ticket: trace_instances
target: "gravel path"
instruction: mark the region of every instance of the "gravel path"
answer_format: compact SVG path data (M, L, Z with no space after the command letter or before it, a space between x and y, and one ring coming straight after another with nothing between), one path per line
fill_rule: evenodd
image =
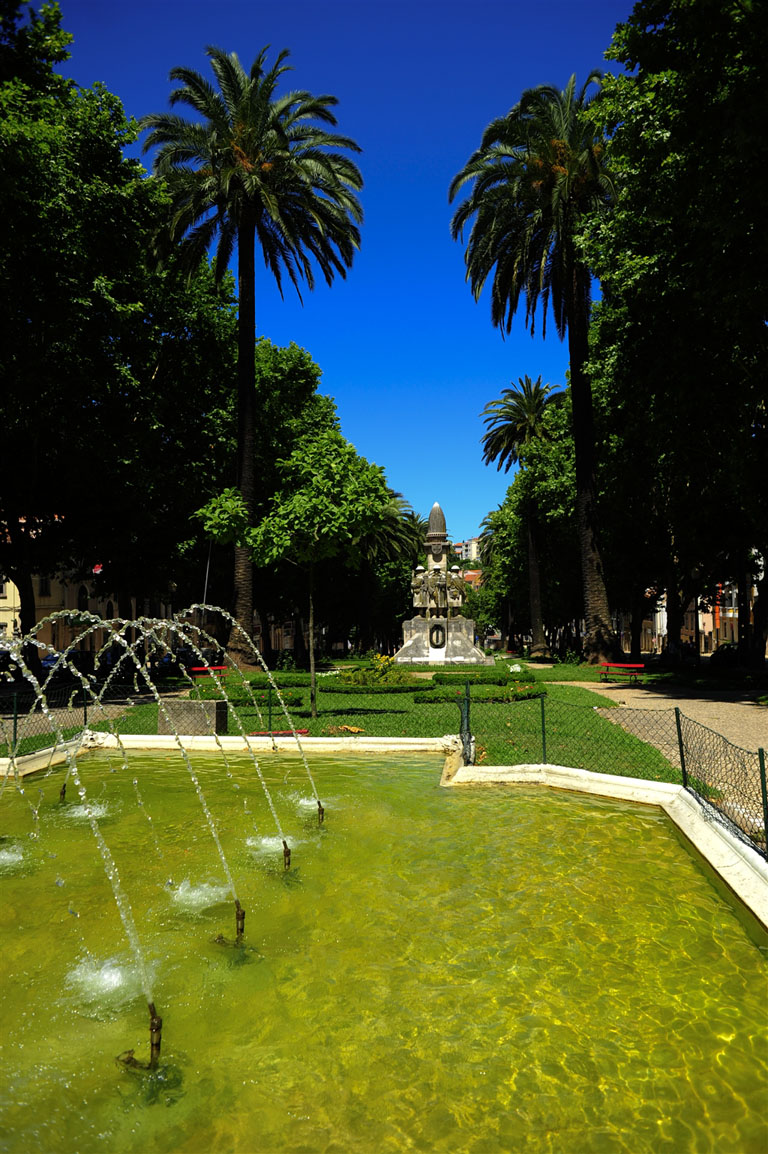
M557 682L591 690L618 705L633 709L670 711L679 706L682 714L718 733L737 746L754 751L761 747L768 749L768 707L754 704L744 692L722 690L715 692L682 691L677 688L609 683Z

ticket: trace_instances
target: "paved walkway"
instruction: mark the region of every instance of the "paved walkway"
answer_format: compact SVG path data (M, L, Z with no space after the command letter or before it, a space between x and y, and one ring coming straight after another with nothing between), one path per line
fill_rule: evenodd
M679 687L651 685L631 686L627 684L580 682L557 682L572 685L595 692L619 705L634 709L653 710L672 710L678 706L683 714L720 734L733 744L749 750L768 749L768 707L751 702L748 692L720 689L713 691L684 690ZM546 680L546 674L542 672L542 680Z

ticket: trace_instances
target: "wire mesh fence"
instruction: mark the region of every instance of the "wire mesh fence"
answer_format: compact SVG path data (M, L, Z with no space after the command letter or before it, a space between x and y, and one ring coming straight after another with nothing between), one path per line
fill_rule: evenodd
M682 758L683 783L699 800L706 815L727 826L740 837L745 838L767 857L766 829L768 825L768 795L766 789L765 750L751 751L738 747L714 731L686 717L675 710Z
M0 695L0 757L21 757L77 736L85 729L114 729L120 733L157 733L157 706L153 694L132 684L113 685L99 690L87 684L71 684L58 688L48 689L43 696L31 690L15 688Z

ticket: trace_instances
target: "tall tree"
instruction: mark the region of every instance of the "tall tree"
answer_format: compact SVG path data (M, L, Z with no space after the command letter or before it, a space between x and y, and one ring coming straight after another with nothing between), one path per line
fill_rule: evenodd
M300 91L277 95L278 81L288 69L285 50L268 69L266 47L246 72L236 54L207 47L216 87L194 70L182 67L171 70L170 78L181 83L171 94L170 104L189 107L197 118L190 120L168 112L147 116L140 123L148 132L144 151L157 147L153 165L155 173L167 179L173 203L170 237L181 242L183 255L192 265L200 260L218 237L215 262L216 274L223 276L233 252L237 249L239 302L237 391L238 407L237 485L252 523L256 499L255 454L256 410L254 380L255 330L255 248L257 243L281 293L283 271L300 294L301 281L314 288L314 266L319 268L328 284L346 272L359 245L362 211L356 194L362 186L361 172L345 152L360 150L353 140L333 132L335 97ZM248 548L235 545L234 617L250 635L253 611L253 568ZM230 649L242 660L249 660L234 632Z
M604 140L588 118L590 86L599 86L601 74L594 70L578 93L573 75L563 91L547 85L528 89L507 115L488 124L478 149L452 181L448 195L452 201L467 185L471 190L452 218L453 239L462 239L465 227L472 221L465 257L468 278L476 299L490 276L492 324L509 333L521 296L525 298L525 324L533 332L537 305L542 304L544 333L550 303L560 339L568 336L577 486L576 515L580 546L586 628L585 653L594 662L614 651L615 645L597 534L595 470L595 444L591 388L586 371L592 278L576 243L585 215L606 210L612 200L613 185L604 163Z
M0 495L0 567L21 590L21 632L29 632L36 620L32 575L91 573L94 563L101 560L111 593L126 589L149 596L176 579L173 530L183 526L191 509L189 475L195 464L220 460L219 443L229 435L220 428L220 383L235 360L230 354L233 316L227 299L204 268L186 285L171 261L162 275L147 267L147 252L168 204L162 188L122 152L137 137L117 98L100 85L84 90L52 71L69 37L60 31L58 8L45 6L41 19L17 28L7 14L19 5L1 6L0 73L0 211L6 231L0 251L0 379L3 393L4 477Z
M625 73L607 78L593 109L609 139L607 158L621 191L613 212L587 233L585 254L601 283L602 295L592 326L592 381L609 429L630 431L615 448L620 471L634 482L636 514L626 497L614 516L625 571L667 594L669 651L679 648L683 609L694 592L731 578L746 586L745 559L753 548L767 556L768 434L765 417L765 367L768 348L768 234L764 222L763 175L768 164L768 138L754 110L762 105L768 80L768 5L750 0L641 0L617 31L608 55L625 67ZM763 666L768 588L763 579L755 618L754 659Z
M515 464L525 465L526 450L533 442L546 438L545 414L547 407L564 394L553 392L553 386L543 383L540 375L534 383L526 374L516 387L503 390L500 399L488 403L482 411L487 430L482 439L484 464L496 462L498 471L504 466L506 473ZM538 536L539 532L536 497L534 490L529 496L525 513L528 557L528 576L532 639L531 656L543 656L547 649L543 623L539 563Z
M312 717L316 716L315 644L315 569L318 562L341 556L348 565L358 566L367 552L372 551L376 527L382 519L391 527L393 511L399 500L387 486L382 469L360 457L338 431L331 430L304 444L280 464L282 473L282 487L275 495L269 511L257 527L247 535L256 564L271 565L285 557L305 572L307 580L308 620Z

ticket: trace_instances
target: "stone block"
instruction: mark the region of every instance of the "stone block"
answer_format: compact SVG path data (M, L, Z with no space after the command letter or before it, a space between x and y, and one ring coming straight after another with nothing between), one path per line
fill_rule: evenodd
M226 700L205 700L173 699L165 700L158 713L158 735L166 735L175 733L185 736L209 736L213 734L226 734L228 729L228 704Z

